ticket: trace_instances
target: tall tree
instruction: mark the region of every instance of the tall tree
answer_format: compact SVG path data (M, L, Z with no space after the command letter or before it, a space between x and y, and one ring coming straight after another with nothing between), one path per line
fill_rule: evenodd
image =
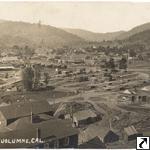
M126 57L122 57L122 58L119 62L119 69L123 69L126 70L127 68L127 58Z
M39 65L34 65L33 68L34 75L33 82L33 87L36 89L39 87L41 75L41 66Z
M32 84L33 86L33 82L34 74L31 66L26 66L22 71L22 78L23 86L26 91L31 91L33 87Z

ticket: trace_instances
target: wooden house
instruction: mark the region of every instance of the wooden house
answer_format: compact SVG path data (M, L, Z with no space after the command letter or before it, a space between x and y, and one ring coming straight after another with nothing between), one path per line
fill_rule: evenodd
M20 118L30 116L32 112L33 115L40 114L45 114L52 115L54 112L54 108L50 105L49 104L47 101L35 101L29 102L30 101L26 102L19 102L9 105L0 107L0 127L2 127L6 126Z
M81 110L83 111L79 111L75 113L74 112L72 117L73 123L76 127L80 127L86 125L97 121L98 119L97 113L96 115L92 110ZM71 118L71 116L70 115L66 115L65 118Z
M6 132L4 132L0 134L0 138L1 140L6 139L6 140L0 143L0 148L77 148L78 146L78 130L74 128L71 126L71 122L69 120L65 120L54 119L46 121L45 121L38 123L32 124L29 122L27 123L23 126L19 126L18 125L17 130L10 130ZM20 141L21 142L15 141L14 141L16 139ZM26 143L26 138L29 141L27 142ZM9 145L8 143L9 141Z
M127 141L136 140L136 139L138 136L142 136L142 134L137 132L137 131L134 126L131 126L124 128L124 139Z

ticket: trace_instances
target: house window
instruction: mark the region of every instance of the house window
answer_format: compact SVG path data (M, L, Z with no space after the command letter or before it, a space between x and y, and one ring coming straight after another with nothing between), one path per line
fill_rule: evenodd
M31 148L39 149L41 147L37 146L33 146L35 147L31 147ZM30 147L29 147L29 148L30 148Z
M44 146L44 148L49 148L49 143L45 143Z
M54 142L50 142L49 144L49 148L55 148Z
M135 96L132 96L132 102L135 102Z
M69 145L69 137L65 137L67 138L64 138L64 145Z
M44 145L43 144L39 144L32 147L28 147L31 148L38 149L43 148Z
M49 143L49 148L57 148L58 146L58 145L57 141L53 141Z
M142 99L143 102L146 102L146 96L143 96Z
M55 143L55 148L59 148L59 140L56 140Z
M61 148L65 147L69 145L69 137L65 137L65 138L59 140L59 147Z

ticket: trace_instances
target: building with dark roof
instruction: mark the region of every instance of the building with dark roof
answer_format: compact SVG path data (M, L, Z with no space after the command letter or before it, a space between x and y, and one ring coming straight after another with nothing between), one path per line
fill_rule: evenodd
M108 130L105 134L103 138L104 143L110 143L115 142L119 140L119 135L118 135L112 130Z
M18 119L22 117L32 116L31 115L32 112L32 115L41 114L45 114L52 115L54 112L54 107L50 105L49 104L47 101L31 101L33 102L27 101L29 102L22 102L14 103L14 104L1 107L0 108L0 127L3 127L8 125Z
M83 137L82 141L89 141L89 139L93 139L95 137L99 137L99 138L102 142L106 144L107 143L111 143L115 142L119 140L119 135L116 133L118 132L113 129L108 128L110 127L102 127L95 125L91 125L93 126L90 126L84 130L83 134L82 132L82 137Z
M142 134L137 132L137 131L133 125L125 128L124 129L124 139L127 141L135 140L138 136L142 136Z
M89 110L83 110L73 113L73 122L76 127L80 127L91 123L95 122L99 119L98 115L94 112L92 110L88 109ZM70 114L68 114L64 117L66 118L70 118L71 117Z
M20 128L17 128L13 130L10 129L9 131L1 133L0 136L0 148L77 148L78 144L78 130L72 127L71 125L71 121L67 120L54 119L46 121L45 121L38 123L33 124L29 122L28 123L26 122L25 128L24 126L20 126ZM17 142L13 140L28 140L25 142ZM39 139L39 141L33 142L33 139ZM6 140L8 141L4 141L4 139ZM14 143L11 142L13 141Z
M82 149L105 149L106 147L106 145L102 142L98 136L97 136L92 139L84 143L79 145L79 148Z

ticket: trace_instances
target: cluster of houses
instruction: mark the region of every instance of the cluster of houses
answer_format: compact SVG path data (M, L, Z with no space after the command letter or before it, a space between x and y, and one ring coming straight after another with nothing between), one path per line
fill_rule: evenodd
M77 148L78 146L78 130L75 128L73 128L70 120L63 120L52 117L52 115L54 112L54 106L48 105L50 104L46 101L38 101L34 102L20 102L10 105L1 107L0 110L0 138L3 139L7 139L8 141L12 141L15 139L21 140L28 139L29 142L33 139L41 139L39 140L43 142L30 142L26 143L26 142L22 143L18 142L19 143L9 143L1 142L0 145L1 148L55 148Z
M64 119L55 115L55 112L59 109L59 105L51 105L46 101L27 101L21 102L14 103L10 105L2 106L0 108L0 139L8 139L0 143L0 148L106 148L108 143L119 142L120 136L117 131L113 129L108 127L102 128L96 125L92 126L93 124L102 119L101 115L96 114L95 112L89 109L81 110L72 114L74 115L68 114L64 115ZM133 126L124 129L124 139L128 141L135 139L139 134ZM39 139L35 142L26 142L26 138L28 141L32 141L32 139ZM21 140L18 142L10 143L15 139ZM9 140L9 144L7 143Z
M78 112L64 114L58 113L59 107L54 105L49 105L48 101L26 101L24 102L18 102L13 104L0 107L0 139L7 139L11 142L14 138L17 139L27 139L30 141L34 138L35 139L40 139L40 142L31 143L33 142L25 143L0 143L0 148L106 148L107 144L117 142L120 140L120 133L111 127L102 127L94 125L97 122L102 120L102 116L90 109L86 109L77 111ZM96 64L100 65L99 64L99 57L103 58L103 52L100 56L92 58L84 51L79 56L76 49L73 54L70 54L70 57L61 55L59 57L59 54L49 59L46 54L42 56L40 55L34 56L31 61L31 64L39 64L39 59L42 66L55 69L55 74L60 74L64 76L69 76L70 74L74 76L73 80L78 82L89 81L89 79L94 86L98 79L94 76L90 77L90 72L96 72L100 73L99 67L92 67ZM139 90L124 90L119 98L123 102L131 104L139 104L150 103L149 87L145 87ZM122 132L124 140L127 141L135 140L137 136L143 135L136 130L134 126L130 126L124 128ZM122 75L118 76L116 74L115 79L123 80L128 79L132 80L133 77L138 76L135 74ZM0 70L15 70L15 68L10 66L5 67L0 67ZM75 69L73 70L69 70L69 67ZM118 57L114 58L117 62ZM3 62L5 59L3 57ZM88 66L92 66L91 68Z
M141 104L139 105L146 104L150 104L150 87L148 86L146 86L140 89L131 90L127 89L122 92L120 97L119 100L120 101L125 103L126 104L134 104L132 105Z

